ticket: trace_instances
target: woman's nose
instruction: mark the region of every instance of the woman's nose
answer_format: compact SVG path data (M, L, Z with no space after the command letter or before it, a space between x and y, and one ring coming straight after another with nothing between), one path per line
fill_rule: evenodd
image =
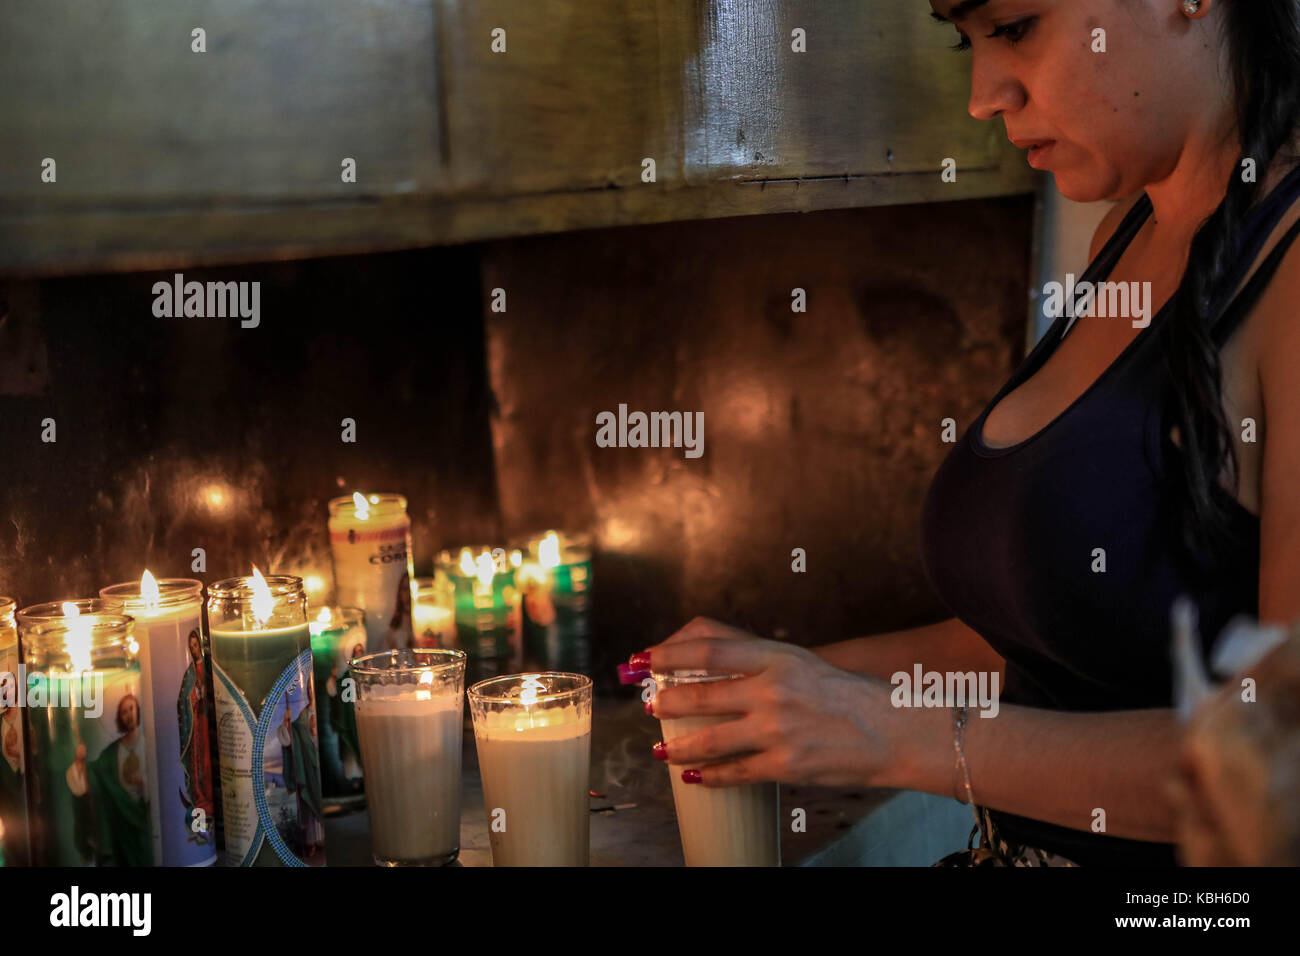
M971 94L968 108L970 115L979 120L990 120L1004 113L1014 113L1024 106L1026 98L1024 87L1016 77L1001 67L995 58L977 57L972 59Z

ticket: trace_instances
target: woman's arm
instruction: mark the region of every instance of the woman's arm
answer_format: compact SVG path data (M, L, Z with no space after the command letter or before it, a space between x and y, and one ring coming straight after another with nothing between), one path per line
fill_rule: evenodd
M751 675L743 679L662 689L651 705L660 719L711 714L742 716L675 739L660 752L671 764L698 767L701 786L726 786L765 780L817 785L891 787L966 798L955 763L951 707L896 707L888 681L843 670L804 648L755 638L737 639L733 629L699 618L672 639L633 657L634 670L694 668ZM1167 843L1174 839L1174 813L1164 785L1176 768L1180 727L1168 709L1099 713L1065 713L1003 704L994 718L983 718L977 708L970 709L963 744L975 801L983 805L1085 831L1093 828L1096 809L1104 810L1106 834Z
M994 718L981 718L973 707L969 712L962 743L975 801L984 806L1081 830L1093 830L1098 810L1104 811L1104 832L1113 836L1160 842L1175 841L1175 816L1165 786L1177 769L1181 731L1172 709L1087 713L1060 712L1003 704ZM968 799L954 757L952 711L948 708L893 710L894 733L904 739L896 766L884 775L884 785Z
M999 672L999 686L1003 683L1005 662L981 636L955 617L931 625L852 639L812 648L812 652L834 666L845 670L874 675L888 681L894 673L901 671L910 675L915 664L920 663L925 670Z

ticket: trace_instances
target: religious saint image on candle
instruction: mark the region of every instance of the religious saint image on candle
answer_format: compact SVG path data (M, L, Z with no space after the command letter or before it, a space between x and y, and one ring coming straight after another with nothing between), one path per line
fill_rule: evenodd
M12 649L0 648L0 825L4 832L0 834L0 856L6 866L26 864L25 831L26 806L25 793L25 766L21 709L17 704L19 691L16 676L19 671L15 642Z
M328 700L329 725L338 743L339 773L349 782L355 781L355 786L360 788L363 777L360 756L361 751L358 734L354 700L345 699L344 690L349 686L350 674L349 661L366 655L366 646L361 643L355 643L348 647L340 645L340 654L333 660L329 677L325 683Z
M67 766L62 780L70 797L72 814L58 821L65 831L60 837L75 848L86 863L102 866L148 866L154 864L151 822L148 798L148 746L141 720L141 709L135 679L105 681L104 713L116 715L110 720L77 720L71 708L50 708L71 719L54 736L51 748L62 756L58 762Z
M264 773L267 807L280 839L297 856L309 865L324 865L324 802L321 782L315 702L312 682L294 681L270 710L270 726L276 729L264 748Z
M207 827L191 827L190 841L205 846L214 842L216 812L213 783L214 775L215 729L214 705L207 690L211 668L199 631L195 629L188 632L187 643L189 663L182 676L177 701L177 712L182 780L178 795L188 818L208 821Z

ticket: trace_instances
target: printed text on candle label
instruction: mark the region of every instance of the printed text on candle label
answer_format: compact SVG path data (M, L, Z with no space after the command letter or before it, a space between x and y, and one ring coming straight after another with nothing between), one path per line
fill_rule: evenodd
M664 447L685 448L684 457L689 458L700 458L703 452L703 412L675 412L657 411L648 413L640 411L628 412L626 403L619 403L617 412L601 411L596 416L596 443L598 447Z
M73 885L68 893L56 893L51 898L50 926L62 928L91 927L129 927L135 936L148 936L151 931L151 894L147 892L119 893L81 893L78 886Z

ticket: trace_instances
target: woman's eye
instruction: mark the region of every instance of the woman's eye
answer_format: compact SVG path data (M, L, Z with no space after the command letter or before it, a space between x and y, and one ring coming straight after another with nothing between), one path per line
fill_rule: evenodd
M989 36L990 38L1005 37L1013 46L1022 40L1037 17L1026 17L1011 23L997 26Z
M951 49L957 52L965 51L970 49L971 43L968 37L962 35L957 43L952 44Z

